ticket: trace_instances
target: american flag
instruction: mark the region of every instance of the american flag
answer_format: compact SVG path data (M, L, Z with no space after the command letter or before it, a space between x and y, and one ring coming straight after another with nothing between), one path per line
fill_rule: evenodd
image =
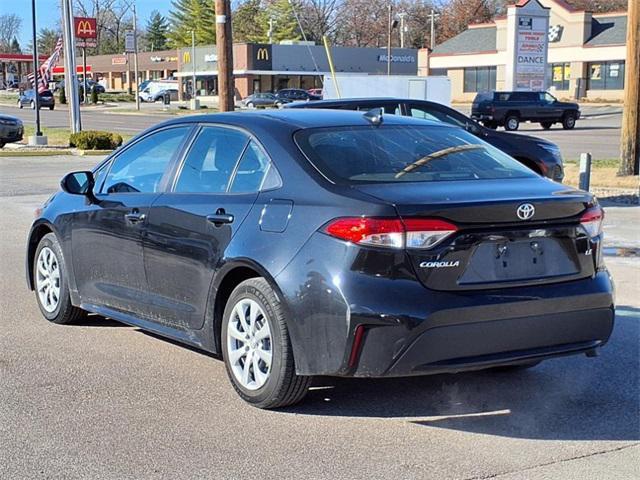
M49 88L48 84L52 76L51 71L57 64L59 60L62 49L62 40L60 37L56 44L54 51L48 59L42 63L43 64L39 67L38 84L38 92L41 93ZM35 75L31 72L28 77L28 79L35 88Z

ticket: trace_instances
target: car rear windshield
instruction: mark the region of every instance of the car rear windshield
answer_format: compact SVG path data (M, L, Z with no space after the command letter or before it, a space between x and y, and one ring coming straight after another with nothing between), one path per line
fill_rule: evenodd
M519 178L536 176L533 172L512 158L474 136L461 129L442 126L383 126L332 127L301 130L294 135L299 147L315 167L333 183L342 184L405 182L428 182Z

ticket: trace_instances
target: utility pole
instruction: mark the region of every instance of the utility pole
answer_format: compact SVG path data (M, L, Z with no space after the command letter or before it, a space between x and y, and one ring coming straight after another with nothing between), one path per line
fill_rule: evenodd
M392 5L390 2L388 5L388 27L387 50L387 75L390 75L391 71L391 44L392 22Z
M273 33L274 19L275 18L271 17L269 19L269 28L267 33L268 37L268 42L269 44L273 44Z
M66 87L67 97L69 101L70 123L70 128L72 133L77 133L81 131L81 123L76 66L75 55L75 37L73 25L73 15L72 0L62 0L64 52L65 81Z
M133 11L133 21L134 43L134 81L136 106L136 110L140 111L140 100L138 88L139 84L139 80L138 75L139 74L138 67L138 54L137 31L137 24L136 7L135 2L132 7Z
M638 175L640 166L640 77L637 73L640 69L640 0L628 0L628 12L627 23L625 76L624 103L622 122L620 163L618 172L618 176Z
M219 110L222 112L235 110L234 93L233 66L232 36L231 27L231 13L230 0L215 0L216 22L217 51L218 55L218 78Z
M405 47L405 18L408 14L405 12L401 12L403 13L398 13L397 15L400 19L400 47L403 48Z
M435 19L436 15L434 10L432 9L430 13L430 48L432 52L435 47Z
M33 59L34 81L34 94L35 106L36 128L35 134L37 138L42 136L40 124L40 113L39 111L40 105L38 87L39 89L39 71L37 47L36 22L36 11L35 0L32 0L32 17L33 39Z

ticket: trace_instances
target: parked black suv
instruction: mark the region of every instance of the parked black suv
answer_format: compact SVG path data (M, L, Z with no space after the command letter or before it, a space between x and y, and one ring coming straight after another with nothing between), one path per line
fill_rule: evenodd
M292 88L279 90L275 95L281 103L286 103L296 101L313 101L322 99L319 96L313 95L302 89Z
M389 98L356 98L354 99L326 100L310 102L297 102L286 105L286 108L314 108L368 111L377 108L383 108L385 113L402 115L417 118L442 122L464 128L469 132L506 153L534 171L555 181L561 182L564 176L563 163L560 150L556 144L536 137L494 131L486 128L456 110L439 103L421 100Z
M579 104L558 101L555 97L547 92L519 92L496 92L478 93L472 104L472 118L480 121L487 127L493 129L503 125L506 130L517 130L521 121L538 122L546 130L556 123L561 123L564 129L573 129L576 121L580 118Z

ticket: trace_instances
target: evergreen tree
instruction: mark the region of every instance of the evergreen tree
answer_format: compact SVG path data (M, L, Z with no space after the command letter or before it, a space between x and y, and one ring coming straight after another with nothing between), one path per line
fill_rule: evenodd
M233 37L235 42L264 42L267 36L267 30L264 29L264 25L257 20L262 16L261 0L243 0L237 7L233 13L232 20L233 24L232 28L233 32Z
M58 39L61 37L62 33L53 29L46 28L42 28L39 32L37 38L37 46L39 55L50 55L54 50L56 46Z
M170 24L167 35L170 46L175 48L192 45L192 31L195 31L195 40L197 45L210 44L215 44L215 13L214 2L211 0L172 0L172 9L169 15Z
M301 36L298 24L294 14L292 6L289 0L270 0L265 3L266 5L258 19L260 25L266 34L261 41L265 42L269 41L267 33L269 29L269 22L271 19L273 23L272 36L273 43L278 43L283 40L301 40Z
M167 35L168 27L167 20L157 11L153 11L147 23L146 32L146 39L148 46L151 51L162 50L166 49L167 45Z
M11 43L10 48L10 53L14 53L18 54L22 53L20 45L16 37L14 37Z

